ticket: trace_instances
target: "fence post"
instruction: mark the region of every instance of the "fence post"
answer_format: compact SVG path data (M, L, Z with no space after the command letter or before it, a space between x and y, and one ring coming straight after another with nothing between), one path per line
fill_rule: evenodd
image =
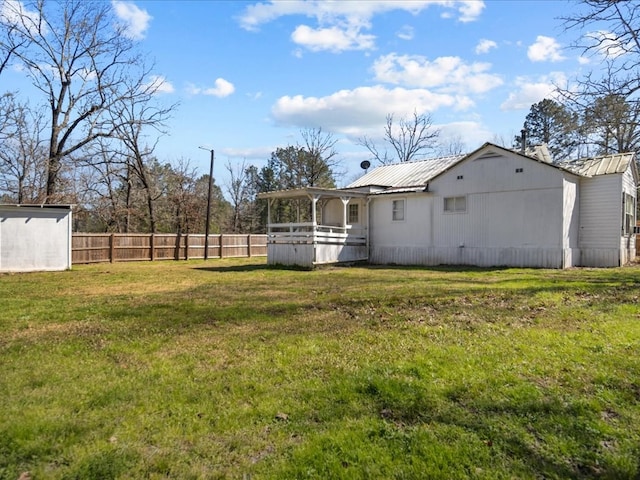
M188 260L189 258L189 236L188 232L185 236L185 260Z
M247 256L250 258L252 256L251 247L251 234L248 234L247 237Z
M181 233L177 233L175 239L174 258L175 261L180 260L181 237Z
M155 240L154 233L151 233L150 238L150 260L153 261L155 260L155 243L154 238Z
M219 258L222 259L223 257L223 234L220 234L219 239Z
M109 260L111 264L115 261L114 254L115 250L114 239L114 233L112 233L109 238Z

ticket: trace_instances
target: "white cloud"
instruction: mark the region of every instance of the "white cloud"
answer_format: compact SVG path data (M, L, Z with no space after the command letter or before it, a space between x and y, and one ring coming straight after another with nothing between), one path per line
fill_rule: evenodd
M206 95L213 96L221 98L226 97L234 93L235 87L232 83L222 78L215 79L215 87L205 88L198 87L192 84L187 84L187 93L194 95Z
M499 76L488 72L492 64L476 62L468 64L458 57L440 57L431 62L424 57L415 55L398 55L393 53L379 58L374 62L373 69L377 81L399 85L426 88L437 88L445 92L472 93L483 93L501 85L503 81Z
M317 28L303 25L296 28L291 37L293 41L314 51L327 50L335 52L352 49L373 49L375 37L361 32L372 28L371 21L375 15L395 10L403 10L415 15L432 6L438 6L448 12L455 11L460 22L476 21L484 8L484 2L480 0L394 0L362 1L343 1L304 0L272 1L248 5L239 19L240 25L247 30L255 31L262 25L284 16L304 16L315 19L318 23Z
M546 76L544 76L534 81L525 77L517 77L516 82L517 90L509 94L507 100L501 104L501 110L509 110L530 109L531 105L539 102L546 98L549 99L556 99L560 96L557 90L557 87L567 83L567 77L562 72L556 72Z
M322 28L314 29L305 25L300 25L294 31L291 36L292 40L297 44L305 47L312 51L319 51L326 50L334 52L338 52L348 50L363 50L372 49L374 45L375 36L360 33L359 29L351 28L345 29L335 26L327 28Z
M459 20L464 23L469 22L475 21L480 15L485 6L484 1L474 0L469 0L465 1L461 1L458 9L460 13Z
M23 22L31 33L37 33L40 17L38 12L28 10L22 2L15 0L4 0L0 2L0 24L14 25ZM45 22L41 27L42 33L46 33L47 31Z
M130 39L139 40L144 38L150 22L152 18L146 10L141 9L133 3L117 0L113 0L112 3L116 16L122 21L125 27L125 33Z
M380 127L384 124L386 116L391 113L399 117L410 115L415 111L419 113L429 113L445 107L461 110L467 109L473 106L472 100L465 96L435 93L425 89L386 88L382 86L374 86L339 91L324 97L283 96L272 107L272 116L276 123L297 126L322 125L325 130L356 137L373 132L379 135Z
M218 151L217 149L215 154L220 154L228 157L245 159L258 160L263 160L270 157L272 152L276 150L277 147L267 146L265 147L243 148L236 148L230 147L222 148Z
M585 36L592 45L591 50L600 56L610 59L614 59L623 55L629 51L629 48L633 48L633 46L626 45L620 42L618 36L613 32L601 30L587 33Z
M492 132L479 122L475 121L459 121L446 124L436 125L434 126L440 130L439 142L445 146L454 141L461 139L464 143L466 152L470 152L488 140L492 136Z
M477 45L475 49L475 53L478 54L484 54L488 53L491 49L497 48L497 43L494 41L486 39L481 39L479 43Z
M415 32L413 27L406 25L405 25L398 31L397 36L399 38L403 40L412 40L414 37Z
M529 59L534 62L541 62L545 61L558 62L566 59L560 54L561 46L554 38L538 35L535 43L529 46L527 54Z
M174 86L163 76L154 75L150 77L150 82L146 85L156 93L173 93L175 90Z

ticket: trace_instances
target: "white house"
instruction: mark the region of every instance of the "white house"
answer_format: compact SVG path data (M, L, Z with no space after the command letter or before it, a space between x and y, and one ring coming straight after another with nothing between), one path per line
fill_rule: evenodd
M302 197L311 199L312 222L288 224L273 224L269 213L268 240L268 263L273 264L312 266L324 263L365 260L375 264L504 266L563 268L578 266L606 267L624 265L636 257L634 232L638 175L634 153L618 154L552 164L545 146L521 153L488 143L470 154L377 167L343 189L325 189L311 188L260 194L269 202L269 212L278 199Z
M18 272L56 270L65 270L71 268L71 244L72 238L71 205L8 205L0 204L0 272Z

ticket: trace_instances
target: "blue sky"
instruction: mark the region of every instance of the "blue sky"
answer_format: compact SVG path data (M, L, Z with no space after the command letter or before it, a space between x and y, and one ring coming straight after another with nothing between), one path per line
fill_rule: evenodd
M155 152L163 162L183 158L204 173L208 168L208 154L197 147L215 148L217 161L214 176L224 183L226 162L264 165L274 149L301 142L300 129L318 127L334 136L346 173L339 181L343 185L359 173L359 162L370 155L356 143L359 136L382 136L386 115L392 113L397 118L417 113L429 113L445 144L452 137L460 137L469 151L488 141L509 143L520 130L531 105L553 94L554 84L569 84L578 75L597 67L592 59L581 58L579 51L568 48L579 32L564 33L559 17L570 14L576 3L558 0L520 1L497 0L475 1L436 0L428 1L307 1L289 0L273 1L112 1L115 11L130 27L130 33L155 62L155 71L161 78L161 101L181 103L168 125L169 134L161 139Z

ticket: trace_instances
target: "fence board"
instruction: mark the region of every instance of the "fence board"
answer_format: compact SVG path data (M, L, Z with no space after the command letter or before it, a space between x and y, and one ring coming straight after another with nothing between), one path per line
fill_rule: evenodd
M72 264L83 264L103 262L144 261L170 260L203 259L204 255L205 235L201 234L178 235L174 234L117 234L73 233L72 238ZM209 258L267 256L267 236L263 234L248 235L244 234L218 234L209 236Z

